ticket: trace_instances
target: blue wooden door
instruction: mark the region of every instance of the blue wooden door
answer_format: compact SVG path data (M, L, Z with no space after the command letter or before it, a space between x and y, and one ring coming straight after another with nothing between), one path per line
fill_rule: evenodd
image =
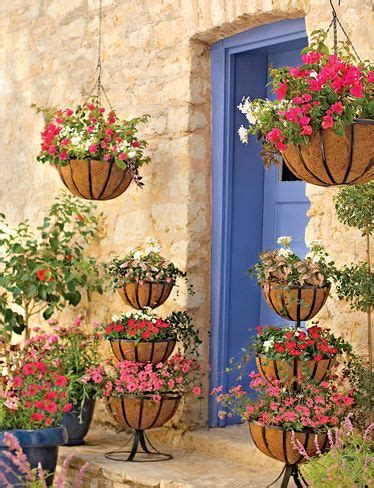
M261 145L255 137L250 137L248 145L241 144L237 132L239 126L248 122L237 108L243 97L263 98L267 96L268 69L270 61L275 65L297 63L297 54L307 43L304 19L294 19L258 27L219 42L211 48L213 123L213 197L211 309L210 388L223 384L225 390L236 383L237 373L226 373L230 358L240 355L242 347L248 343L256 332L255 327L265 320L265 308L261 306L261 289L247 274L248 268L257 261L259 252L266 247L273 247L278 235L293 234L302 247L304 240L307 202L304 183L289 181L290 177L283 169L281 180L276 169L265 171L260 156ZM219 408L212 398L209 404L209 426L223 426L237 422L238 418L218 420L217 413Z
M265 172L264 180L262 249L272 249L281 247L277 244L277 238L285 235L293 237L292 248L300 257L305 257L308 251L305 244L305 228L307 224L307 211L310 203L305 194L305 182L296 180L296 178L281 161L280 167L273 167ZM300 63L300 49L280 47L268 53L268 65L276 68L287 65L292 66ZM260 310L260 325L270 324L279 325L286 321L271 310L262 295ZM273 99L274 97L268 85L266 98Z

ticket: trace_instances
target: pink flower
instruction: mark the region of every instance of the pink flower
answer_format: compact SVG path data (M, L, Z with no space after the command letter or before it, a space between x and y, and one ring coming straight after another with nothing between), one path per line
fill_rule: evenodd
M92 104L88 104L88 109L91 111L93 111L95 108L94 104L90 103Z
M121 153L118 155L118 159L121 160L126 160L127 158L127 157L126 153Z
M363 96L363 90L362 83L356 83L350 90L350 94L356 97L357 98L362 98Z
M158 395L152 395L152 400L155 402L160 402L162 397L161 396L157 394Z
M61 142L62 145L65 146L66 146L70 143L70 139L66 138L64 138Z
M310 121L310 117L308 117L304 115L302 116L301 116L299 120L299 124L302 126L307 126Z
M57 147L53 145L53 146L50 147L48 151L50 155L51 154L52 155L56 154L57 150Z
M313 131L312 132L312 127L310 125L306 125L302 127L301 133L304 135L311 135Z
M331 116L329 115L325 115L323 118L322 127L323 129L327 129L332 127L333 125L333 120Z
M111 135L113 134L113 130L110 128L109 128L105 130L106 135L110 136Z
M105 112L105 108L104 107L100 107L99 110L100 113L104 113Z
M343 110L343 106L341 101L339 101L335 103L331 106L331 112L336 113L339 115L341 115Z
M287 85L288 84L280 82L282 83L279 83L278 87L275 91L275 92L277 96L278 100L282 100L286 97L287 89Z
M105 161L109 161L111 158L110 154L106 153L103 157L103 158Z
M97 146L95 144L92 144L91 146L90 144L89 151L92 155L93 154L97 152Z
M131 145L134 147L139 147L140 145L141 144L137 141L132 141Z
M91 125L87 127L87 131L90 133L94 130L94 126L92 125Z
M61 160L66 160L68 156L68 154L66 150L64 150L60 153L59 158Z
M71 116L73 113L73 111L72 110L68 108L67 110L66 108L66 112L67 116Z
M194 386L192 389L192 393L197 396L199 396L201 393L201 388L198 386Z

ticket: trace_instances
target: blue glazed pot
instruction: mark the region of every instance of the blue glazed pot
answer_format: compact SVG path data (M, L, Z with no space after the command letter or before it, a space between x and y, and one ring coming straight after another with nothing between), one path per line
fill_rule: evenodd
M47 486L51 486L53 481L53 474L56 468L58 453L58 446L65 444L68 438L66 430L64 426L59 427L34 430L11 430L7 431L17 438L32 468L37 468L39 463L42 465L44 472L52 473L46 480ZM4 444L4 432L0 432L0 460L12 469L12 473L5 473L7 479L11 485L18 486L23 486L19 479L23 474L3 455L4 451L9 451L8 447Z
M71 411L65 414L64 414L62 422L66 429L68 434L68 440L66 445L71 446L75 446L84 444L84 438L87 434L92 420L94 409L95 403L95 399L91 398L85 400L83 407L81 422L79 418L80 414L80 405L74 405Z

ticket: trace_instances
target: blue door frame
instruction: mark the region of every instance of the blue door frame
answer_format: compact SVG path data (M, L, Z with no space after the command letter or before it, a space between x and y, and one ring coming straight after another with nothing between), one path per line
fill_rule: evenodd
M235 75L235 55L246 52L305 38L306 34L304 19L292 19L258 27L219 42L211 47L212 108L212 157L213 161L212 178L212 252L211 297L210 386L227 385L227 375L225 371L228 363L230 292L227 278L231 274L232 230L233 186L235 179L232 166L228 163L232 160L233 152L232 127L234 122L232 111ZM254 207L256 196L247 190L247 203L249 209L252 228L262 228L262 202ZM209 426L226 426L226 421L218 420L218 407L214 399L210 397L209 410ZM248 254L250 260L261 250L262 233L257 236L253 235L248 244ZM255 171L248 160L248 175L256 186L263 188L263 172ZM253 298L254 304L260 311L260 293Z

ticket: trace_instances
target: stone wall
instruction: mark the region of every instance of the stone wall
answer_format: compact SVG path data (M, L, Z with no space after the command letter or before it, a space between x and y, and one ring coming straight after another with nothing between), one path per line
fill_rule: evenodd
M203 336L202 358L206 365L209 359L209 317L211 194L211 145L209 45L223 38L262 24L284 19L306 16L308 30L328 26L330 14L328 0L152 0L103 0L103 81L113 105L119 113L130 117L146 113L151 115L151 122L142 128L142 134L148 141L152 163L142 171L145 185L142 191L133 186L117 200L97 204L106 217L106 233L98 239L91 251L103 258L111 251L123 251L151 234L162 242L164 254L189 273L197 294L190 298L183 286L175 302L169 301L160 312L167 312L174 306L190 309ZM0 148L1 164L0 210L14 223L22 218L38 219L62 186L54 169L35 163L43 123L42 117L29 109L33 101L40 106L60 105L68 106L84 100L95 79L98 18L98 0L14 0L0 5L0 80L2 128ZM358 233L342 228L336 221L331 202L332 191L309 186L307 190L311 203L307 240L321 239L335 258L345 261L364 255ZM371 0L342 0L342 6L337 8L343 22L362 56L369 56ZM323 320L349 333L353 341L365 346L363 315L349 313L347 306L331 301L322 315ZM104 320L124 308L117 296L94 297L92 304L83 306L91 319ZM206 421L207 409L205 400L181 412L179 416L186 425ZM208 388L205 380L205 395Z

